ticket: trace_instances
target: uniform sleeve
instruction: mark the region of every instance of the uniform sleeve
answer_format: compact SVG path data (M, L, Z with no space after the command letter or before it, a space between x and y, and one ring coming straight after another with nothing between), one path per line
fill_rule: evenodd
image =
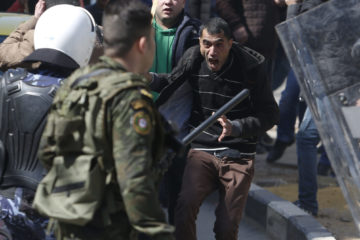
M17 27L0 45L0 68L5 69L10 68L16 66L21 63L22 60L34 51L34 30L37 20L34 16L27 21Z
M130 91L123 93L114 100L112 114L113 155L114 155L117 177L125 207L129 220L132 225L137 231L153 236L154 239L172 239L172 233L175 229L166 223L165 216L162 210L158 199L157 182L159 179L154 167L154 161L153 157L152 146L156 140L154 133L155 124L153 116L151 112L152 108L140 108L134 109L131 103L142 98L138 90Z

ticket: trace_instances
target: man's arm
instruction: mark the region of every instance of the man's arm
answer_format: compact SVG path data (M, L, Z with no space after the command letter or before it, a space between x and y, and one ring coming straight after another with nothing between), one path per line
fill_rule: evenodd
M11 33L0 45L0 68L5 70L6 69L16 66L21 63L24 58L34 51L34 30L37 20L34 16L24 23L18 26L18 28Z
M255 86L250 92L250 96L254 111L254 115L245 118L232 120L232 124L235 129L232 130L232 136L241 137L245 137L258 136L268 130L279 122L279 109L277 104L275 100L270 86L269 81L266 76L265 64L261 64L261 65L253 70L251 75L255 82Z
M24 23L20 24L0 45L0 69L7 69L19 65L22 61L27 56L34 51L34 30L38 19L45 10L45 0L38 0L40 1L36 4L34 16Z
M175 229L166 223L165 216L160 206L158 198L157 183L159 180L155 167L155 162L153 149L156 142L156 138L161 136L154 136L156 124L152 110L152 105L136 90L123 93L114 100L112 114L113 154L115 162L117 177L126 211L130 222L137 231L153 236L153 239L172 239L172 233Z
M151 73L150 86L151 90L159 92L168 85L174 81L179 78L186 78L185 76L189 74L191 71L192 67L197 66L202 60L201 54L199 48L199 46L193 46L188 49L185 52L180 59L178 63L169 74L161 74Z
M149 82L149 87L154 91L159 92L169 84L168 79L168 78L170 74L160 74L151 72L150 75L146 76L150 83Z

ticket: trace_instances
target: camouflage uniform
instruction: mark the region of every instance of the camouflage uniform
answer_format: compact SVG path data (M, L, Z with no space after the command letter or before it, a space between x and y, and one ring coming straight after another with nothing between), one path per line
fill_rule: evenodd
M120 91L108 101L104 115L105 131L107 137L106 141L93 143L95 150L108 151L104 155L113 160L114 169L110 183L106 183L104 197L93 218L84 226L57 221L55 225L57 235L57 239L101 239L122 240L137 239L137 231L151 236L155 239L173 239L172 234L174 228L166 223L165 216L158 201L157 186L160 176L160 172L158 166L160 158L164 151L164 131L160 123L160 117L153 104L152 97L147 88L145 79L138 76L125 80L127 84L133 84L138 86ZM91 81L85 80L83 84L90 88L101 88L100 85L119 77L125 70L121 65L110 58L102 57L98 64L78 70L68 79L55 98L54 105L58 98L66 99L69 94L69 87L80 77L100 69L108 69L109 71L91 77ZM43 135L39 158L49 169L53 163L54 155L66 151L63 146L56 145L57 151L52 151L51 138L46 135L49 127L49 122ZM93 141L85 138L89 135L85 135L83 142ZM53 112L50 112L49 121L51 117ZM96 118L89 121L96 122ZM102 127L96 124L96 128Z

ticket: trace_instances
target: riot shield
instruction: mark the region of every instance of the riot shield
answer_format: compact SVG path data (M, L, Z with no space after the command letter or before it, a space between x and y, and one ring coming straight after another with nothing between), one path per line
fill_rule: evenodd
M302 94L308 105L315 121L324 146L328 155L340 186L349 206L358 229L360 232L360 144L360 107L355 105L360 96L360 0L333 0L324 3L309 11L280 24L276 28L289 60L298 80Z

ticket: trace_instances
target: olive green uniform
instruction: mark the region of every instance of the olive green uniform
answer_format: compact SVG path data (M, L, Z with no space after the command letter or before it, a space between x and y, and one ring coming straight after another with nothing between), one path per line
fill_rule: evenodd
M64 161L77 154L68 149L75 148L77 142L81 142L81 154L87 153L92 155L96 152L103 156L104 165L114 166L107 176L104 195L92 219L83 226L60 221L55 221L56 234L58 239L109 239L113 240L120 239L137 239L137 232L141 232L151 236L155 239L173 239L172 234L174 228L166 223L165 216L158 201L157 184L160 179L161 172L157 166L164 151L164 134L159 115L153 104L152 98L147 87L145 78L134 74L128 79L109 86L107 91L101 92L101 86L109 82L113 82L126 71L118 62L103 56L98 64L78 70L67 80L55 97L53 108L61 109L65 103L77 97L70 94L75 83L80 77L100 69L107 70L77 83L91 93L100 91L99 97L107 98L105 111L94 114L86 112L84 115L86 119L86 128L80 136L74 134L60 144L54 145L53 135L57 130L48 123L42 137L41 146L39 156L41 161L50 169L57 155L63 155ZM124 83L130 86L120 91L116 91L117 86L121 87ZM53 118L53 110L49 115L49 122L57 122ZM100 109L100 106L88 109ZM71 121L78 116L72 116ZM105 162L112 159L110 164Z

